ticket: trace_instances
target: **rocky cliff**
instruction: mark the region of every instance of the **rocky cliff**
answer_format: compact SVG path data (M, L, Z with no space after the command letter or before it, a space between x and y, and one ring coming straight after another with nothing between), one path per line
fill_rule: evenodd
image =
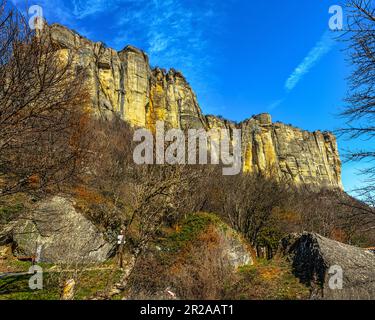
M147 55L139 49L129 46L118 52L106 47L102 42L95 43L60 25L50 25L48 29L62 54L73 54L77 64L88 70L87 84L91 92L91 106L98 114L109 116L114 112L118 113L124 120L137 127L144 127L154 130L156 121L163 121L172 128L193 128L209 130L213 128L242 129L243 171L248 172L260 172L290 179L296 184L310 184L338 188L342 189L341 176L341 164L335 137L330 133L304 131L281 123L273 123L270 115L265 114L257 116L238 124L215 117L203 115L194 92L182 74L174 70L151 69Z

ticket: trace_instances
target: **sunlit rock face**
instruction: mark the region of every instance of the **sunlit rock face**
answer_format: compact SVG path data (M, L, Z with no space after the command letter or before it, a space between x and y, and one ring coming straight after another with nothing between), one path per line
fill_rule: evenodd
M255 171L274 174L280 177L284 177L290 179L297 184L316 184L324 186L330 186L342 188L341 177L341 163L336 142L336 138L330 133L314 132L307 132L281 123L263 122L262 119L252 119L242 124L244 151L244 167L245 171Z
M209 128L225 128L231 131L234 127L242 130L243 171L248 172L259 172L267 175L286 179L291 181L297 185L305 184L314 185L325 187L343 188L341 180L341 164L336 139L334 135L328 132L309 132L287 125L280 123L273 123L270 114L261 114L239 124L235 124L226 120L211 116L207 117Z
M305 184L342 189L341 174L341 164L335 136L325 132L308 132L280 123L273 123L270 115L262 114L238 124L221 118L203 115L194 92L182 74L172 69L168 71L159 68L151 69L147 55L139 49L129 46L119 52L106 47L102 42L95 43L60 25L52 25L48 27L54 40L63 54L72 53L77 64L87 70L87 84L90 91L92 108L96 114L109 118L115 113L135 127L143 127L155 131L156 121L164 121L168 127L175 128L213 129L224 128L229 130L242 129L242 143L243 171L248 172L258 172L280 178L286 178L297 185Z

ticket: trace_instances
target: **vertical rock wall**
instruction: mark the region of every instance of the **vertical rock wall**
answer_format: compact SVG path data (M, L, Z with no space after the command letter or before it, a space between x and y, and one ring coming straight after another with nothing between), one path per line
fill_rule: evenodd
M242 129L243 168L244 172L260 172L264 174L291 179L296 184L310 184L338 188L342 188L341 177L341 164L335 137L331 133L309 132L279 123L273 123L269 114L262 114L238 124L216 117L203 115L194 92L182 74L174 70L151 69L147 55L139 49L129 46L119 52L106 47L101 43L94 43L80 36L74 32L60 25L50 25L49 29L53 38L60 50L73 54L77 64L85 68L88 74L86 82L90 90L92 106L96 113L109 118L114 111L135 127L144 127L154 130L157 121L165 121L170 128L192 128L209 130L213 128Z

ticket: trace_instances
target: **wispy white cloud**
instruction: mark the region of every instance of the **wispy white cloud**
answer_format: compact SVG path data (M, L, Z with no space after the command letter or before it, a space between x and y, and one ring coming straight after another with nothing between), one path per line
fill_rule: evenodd
M117 35L107 43L117 49L121 49L127 44L138 44L149 54L150 60L152 65L167 68L173 67L184 72L188 79L196 83L203 71L209 67L212 62L213 57L209 54L209 48L207 40L209 36L215 29L215 19L218 19L218 4L215 5L210 1L203 0L195 5L190 4L185 0L123 0L121 2L124 9L116 23Z
M67 5L66 1L62 0L39 0L35 3L31 3L38 5L42 7L44 17L53 18L58 18L58 22L62 24L74 24L74 17L70 9ZM30 3L27 3L23 0L12 0L12 3L20 10L25 13L29 9L25 7Z
M285 98L284 99L280 99L272 102L267 108L267 109L271 111L277 108L278 107L284 102Z
M114 49L121 50L127 45L133 45L142 49L149 55L151 65L168 69L173 68L180 70L199 93L208 89L206 88L215 81L214 74L209 71L215 60L214 48L208 44L214 33L219 34L220 19L225 15L225 7L229 4L208 0L193 1L181 0L35 0L42 7L47 21L51 23L57 22L74 29L81 34L97 41L101 40ZM17 4L23 0L11 0Z
M286 90L289 91L293 90L300 81L319 61L323 57L332 49L335 43L334 39L332 37L331 32L327 31L320 39L315 46L298 66L286 81L285 86Z
M73 13L76 18L78 19L82 19L89 16L105 11L108 7L110 5L114 5L116 1L112 2L113 1L103 0L72 0L73 9Z

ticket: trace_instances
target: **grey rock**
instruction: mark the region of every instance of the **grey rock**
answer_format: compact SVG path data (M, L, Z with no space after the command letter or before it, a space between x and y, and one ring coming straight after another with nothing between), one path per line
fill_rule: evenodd
M311 299L338 300L360 300L375 299L375 255L368 250L348 245L328 239L316 234L306 233L301 234L294 234L282 240L280 250L280 254L287 256L292 265L294 273L303 283L311 287ZM337 279L340 274L342 270L342 289Z
M239 236L234 234L232 230L231 234L226 233L222 235L224 239L223 244L223 252L231 266L236 269L243 266L249 265L253 265L254 261L252 257L250 248Z
M16 248L14 254L17 256L35 256L39 246L41 262L56 263L92 263L103 262L107 260L113 251L114 245L106 241L102 233L97 230L95 226L73 207L73 202L66 198L57 196L42 202L35 211L31 213L29 219L18 220L13 230L13 241Z

